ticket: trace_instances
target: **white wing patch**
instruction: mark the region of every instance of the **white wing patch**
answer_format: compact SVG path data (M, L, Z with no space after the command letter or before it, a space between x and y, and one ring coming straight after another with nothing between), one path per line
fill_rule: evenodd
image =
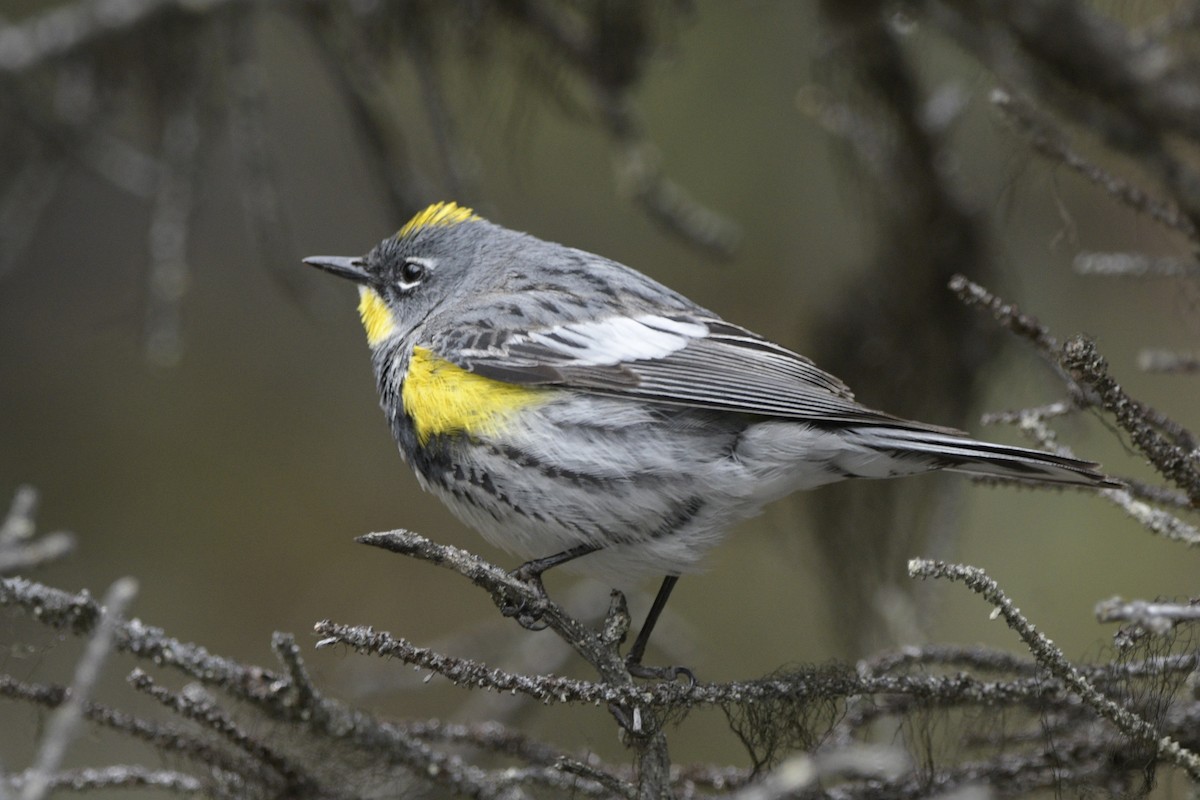
M656 315L647 314L634 317L619 316L556 326L527 334L521 338L569 358L578 365L607 366L638 360L651 360L665 357L684 348L693 340L708 336L709 328L702 323L676 320Z

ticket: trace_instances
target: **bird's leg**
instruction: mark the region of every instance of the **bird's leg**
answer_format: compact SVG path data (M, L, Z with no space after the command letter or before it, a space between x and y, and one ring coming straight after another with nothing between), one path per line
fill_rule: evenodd
M550 556L528 561L512 571L511 576L528 584L541 601L547 597L542 580L542 574L549 569L599 550L601 546L592 544L583 544ZM505 602L500 609L504 616L516 617L519 624L529 630L543 630L547 624L541 621L543 610L538 603L518 602L520 603Z
M642 659L652 632L680 576L669 575L664 578L640 631L626 657L626 666L631 675L635 677L673 681L682 676L686 677L690 685L696 685L695 676L690 669L678 666L656 667L649 667L642 664Z

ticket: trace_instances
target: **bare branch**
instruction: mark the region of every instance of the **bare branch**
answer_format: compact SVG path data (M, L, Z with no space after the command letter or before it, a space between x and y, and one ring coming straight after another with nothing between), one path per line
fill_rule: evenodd
M1106 360L1098 353L1093 342L1083 336L1075 336L1064 345L1060 359L1062 365L1074 378L1095 391L1102 406L1115 416L1118 425L1130 434L1132 442L1150 461L1161 474L1185 492L1195 506L1200 506L1200 467L1195 449L1189 452L1168 440L1157 428L1163 427L1165 418L1143 404L1129 397L1109 374ZM1186 434L1186 440L1194 442L1194 437L1188 432L1171 423L1177 439Z
M1164 350L1147 350L1140 351L1138 358L1138 367L1144 371L1177 374L1194 374L1200 372L1200 355L1192 353L1180 353Z
M1200 605L1193 603L1183 604L1134 600L1126 601L1118 597L1114 597L1097 604L1095 611L1098 621L1103 623L1116 622L1131 622L1145 628L1151 633L1160 635L1168 631L1178 622L1200 620Z
M1096 253L1079 253L1073 260L1073 268L1077 274L1104 277L1159 278L1191 278L1200 277L1200 264L1193 259L1186 259L1167 257L1153 257L1140 253L1094 252Z
M162 790L173 794L186 795L205 794L209 787L196 777L184 773L163 769L151 769L136 765L115 765L97 769L89 768L56 772L46 778L45 787L47 791L71 791L80 792L113 789L149 788ZM15 790L25 792L37 775L26 772L11 777L9 781Z
M913 558L908 564L912 577L947 579L963 583L995 607L996 611L1025 643L1037 661L1079 695L1082 700L1128 736L1156 748L1161 755L1188 772L1193 780L1200 780L1200 757L1181 746L1177 741L1155 729L1149 722L1105 697L1071 664L1059 649L1024 617L998 585L980 569L968 566Z
M634 684L613 644L569 616L552 600L536 592L525 582L468 552L434 542L410 531L395 530L388 532L372 533L359 537L357 541L430 562L458 573L489 592L498 606L522 605L527 608L536 608L550 628L554 631L596 669L605 681L617 686Z
M980 285L971 281L961 274L956 274L950 280L949 287L967 307L987 310L1001 326L1020 337L1028 340L1044 353L1049 354L1057 350L1058 344L1047 328L1034 317L1024 313L1014 304L1007 303Z
M49 60L63 58L122 28L130 28L159 13L172 9L195 13L229 4L236 0L204 0L200 3L183 0L77 0L30 18L18 24L0 26L0 72L20 73L40 65Z
M18 486L8 513L0 527L0 575L33 569L62 558L74 550L76 542L74 535L64 532L52 532L34 540L36 527L34 521L38 498L36 490L30 485Z
M1197 239L1197 231L1192 221L1182 214L1176 206L1153 197L1150 193L1115 175L1084 157L1070 146L1066 133L1056 127L1030 104L1001 89L993 89L990 100L1016 130L1026 138L1037 152L1068 167L1103 189L1118 201L1170 228L1181 232L1192 239Z
M51 717L31 769L27 773L19 800L41 800L51 788L51 780L61 764L70 743L78 734L79 725L84 713L84 704L88 699L99 677L100 671L112 649L121 618L137 591L137 583L131 578L123 578L113 583L105 595L101 619L76 667L76 672L65 702L59 706Z

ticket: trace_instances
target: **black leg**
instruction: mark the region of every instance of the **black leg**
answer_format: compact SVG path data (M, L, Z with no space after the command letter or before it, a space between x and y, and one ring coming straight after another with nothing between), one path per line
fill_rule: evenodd
M626 665L630 673L636 677L672 680L684 675L693 686L697 681L691 670L679 666L661 667L646 667L641 663L652 632L679 578L671 575L665 577L658 591L641 629L626 657Z
M512 572L513 576L528 582L537 582L540 586L541 576L547 570L601 549L599 545L583 544L547 557L532 560L523 564Z
M541 575L547 570L600 549L598 545L584 544L550 556L526 562L512 572L512 576L529 584L540 598L545 598L546 594ZM521 626L531 630L542 630L547 626L541 621L542 609L527 603L514 603L501 607L501 613L506 616L515 617Z

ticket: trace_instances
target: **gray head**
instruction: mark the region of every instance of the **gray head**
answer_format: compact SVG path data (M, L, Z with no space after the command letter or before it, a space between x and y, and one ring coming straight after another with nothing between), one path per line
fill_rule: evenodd
M358 283L360 294L359 313L371 347L376 348L397 336L405 336L464 287L479 289L502 278L503 270L475 271L469 275L473 265L485 264L499 266L512 262L523 246L528 247L532 238L487 222L468 209L451 202L431 205L413 217L394 236L384 240L363 257L314 256L304 259L305 263Z

